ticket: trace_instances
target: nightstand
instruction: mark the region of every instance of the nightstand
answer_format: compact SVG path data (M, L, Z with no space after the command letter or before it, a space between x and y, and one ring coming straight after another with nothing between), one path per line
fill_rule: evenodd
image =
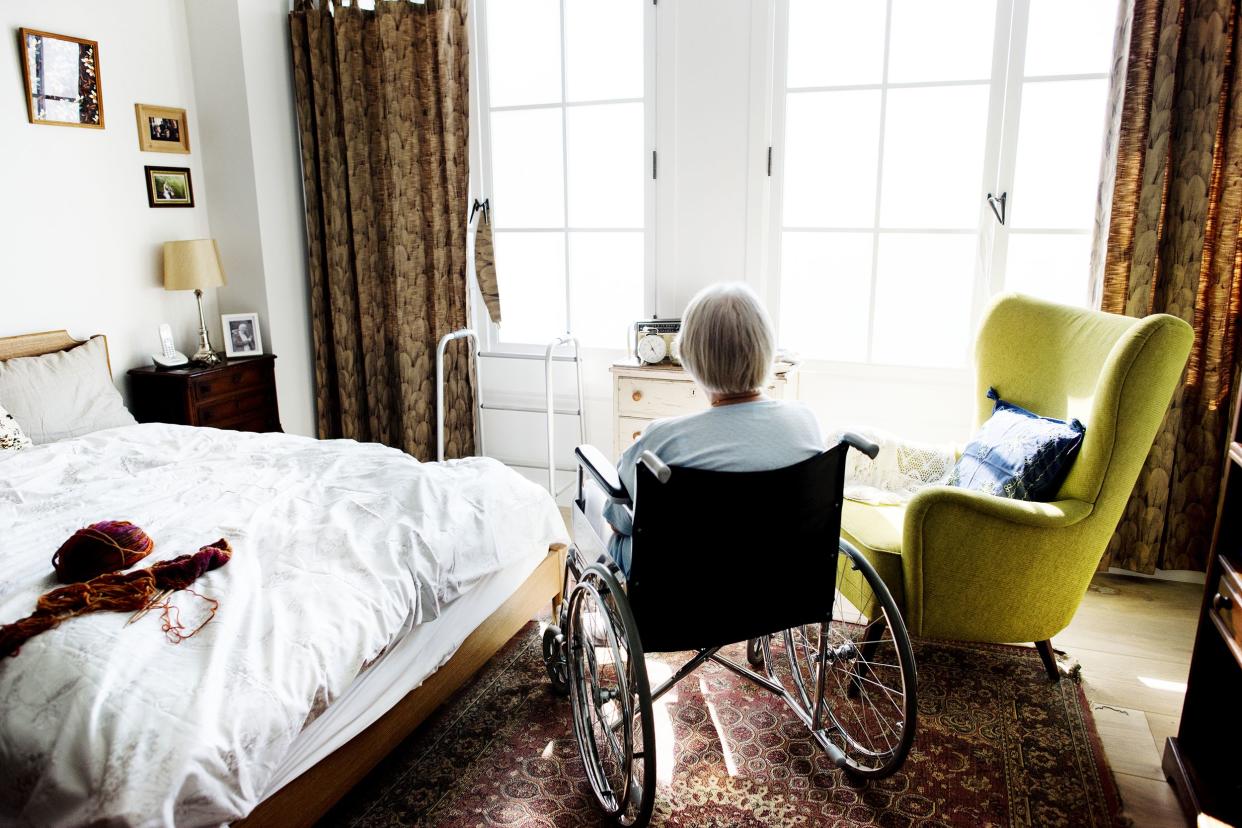
M146 366L130 370L131 409L138 422L157 422L255 432L281 431L274 375L274 355L264 355L250 358L231 359L220 365L207 367L189 366L167 370Z

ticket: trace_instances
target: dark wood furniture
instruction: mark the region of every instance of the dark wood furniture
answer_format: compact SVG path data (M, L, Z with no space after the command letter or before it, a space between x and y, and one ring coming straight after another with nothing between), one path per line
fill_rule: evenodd
M1178 734L1167 741L1162 764L1165 773L1175 788L1190 825L1196 824L1201 813L1233 825L1242 825L1242 779L1238 747L1242 742L1242 432L1238 414L1242 409L1242 394L1237 395L1233 406L1230 444L1211 556L1208 563L1204 596Z
M167 370L148 365L128 371L131 393L130 408L139 422L158 422L256 432L281 431L274 374L274 355L229 360L219 366L203 367L190 366Z

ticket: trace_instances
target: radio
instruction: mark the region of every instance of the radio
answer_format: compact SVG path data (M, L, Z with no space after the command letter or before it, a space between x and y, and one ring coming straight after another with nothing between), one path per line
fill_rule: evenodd
M654 365L667 363L681 364L675 349L675 342L681 326L681 320L677 318L654 318L633 323L631 337L631 353L640 364Z

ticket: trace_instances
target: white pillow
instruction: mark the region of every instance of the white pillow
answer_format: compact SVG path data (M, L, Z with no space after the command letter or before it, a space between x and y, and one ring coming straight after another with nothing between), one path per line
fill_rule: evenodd
M25 434L15 419L4 407L0 405L0 452L13 451L31 446L32 442Z
M16 358L0 362L0 400L34 444L50 443L113 427L134 424L136 420L125 407L121 396L111 381L103 337L96 337L70 350L34 357Z

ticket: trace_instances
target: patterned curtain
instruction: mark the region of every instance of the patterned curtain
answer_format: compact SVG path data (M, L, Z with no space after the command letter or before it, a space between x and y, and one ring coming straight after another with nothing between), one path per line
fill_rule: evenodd
M1121 67L1114 74L1111 158L1107 159L1096 238L1096 295L1103 310L1137 316L1163 311L1192 323L1197 336L1188 367L1103 563L1145 573L1163 569L1204 569L1211 540L1225 454L1228 404L1234 379L1242 253L1242 85L1239 81L1238 0L1130 0L1133 8L1120 27L1127 46Z
M380 0L373 11L331 0L299 0L289 19L305 193L319 435L385 443L425 460L435 455L435 352L440 336L467 325L468 117L468 44L466 22L468 0L432 0L419 5L400 0ZM446 365L446 456L465 456L474 451L476 387L467 342L458 340L448 350Z

